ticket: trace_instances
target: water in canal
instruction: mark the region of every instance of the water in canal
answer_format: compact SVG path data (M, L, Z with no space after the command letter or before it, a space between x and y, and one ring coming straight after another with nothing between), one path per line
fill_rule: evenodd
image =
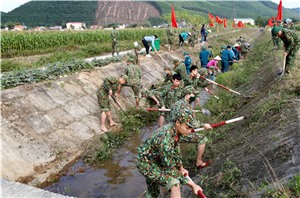
M146 189L145 178L138 171L135 164L137 149L141 142L145 140L151 132L157 128L157 123L154 123L154 125L149 127L144 127L141 132L141 133L134 136L115 153L112 160L105 161L105 163L97 168L86 166L82 159L78 160L67 172L65 176L61 177L59 181L45 188L45 190L65 195L77 197L82 197L105 198L109 197L114 198L138 198ZM85 169L83 173L79 173L81 169Z
M96 168L85 165L82 159L78 160L68 171L65 176L61 177L59 181L45 188L45 190L69 196L91 198L138 198L146 189L146 185L145 178L138 171L135 164L137 152L137 149L141 142L145 140L153 130L158 128L156 121L153 125L142 128L141 133L135 135L120 148L115 153L112 160L105 161L102 165ZM201 91L200 96L202 105L209 99L209 95L205 92ZM82 169L85 171L78 171Z

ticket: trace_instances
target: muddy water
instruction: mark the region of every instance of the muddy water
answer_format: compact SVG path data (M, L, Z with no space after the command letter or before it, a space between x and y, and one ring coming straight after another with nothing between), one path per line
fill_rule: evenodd
M157 128L157 123L154 123L153 126L148 127L144 127L139 135L135 135L132 139L122 146L114 155L113 159L105 162L104 164L96 168L85 166L84 162L80 159L69 169L65 176L61 177L59 181L45 188L45 190L65 195L77 197L90 197L105 198L109 197L114 198L131 198L138 197L143 193L146 188L145 178L139 173L135 165L135 163L137 152L137 148L141 142L146 139L151 132Z
M116 198L138 198L146 189L145 179L138 171L135 165L135 163L137 152L137 148L141 142L145 140L153 130L157 129L157 123L152 124L154 125L142 128L141 133L136 135L119 149L114 155L113 159L105 162L104 164L96 168L86 166L82 160L77 161L68 171L65 176L61 177L59 181L45 188L45 190L69 196L79 197ZM201 106L209 99L209 94L204 91L200 91Z

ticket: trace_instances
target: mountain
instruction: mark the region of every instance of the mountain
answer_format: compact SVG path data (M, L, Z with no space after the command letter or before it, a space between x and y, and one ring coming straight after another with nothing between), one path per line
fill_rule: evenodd
M181 1L172 1L174 2L166 1L107 1L30 1L15 9L7 13L1 13L2 24L10 22L17 22L31 27L38 26L45 26L64 25L68 22L85 22L87 26L95 24L102 25L113 23L121 23L138 24L145 23L148 18L156 18L171 12L170 6L173 4L175 8L175 12L186 12L199 15L206 17L208 12L209 12L220 17L233 18L252 18L256 19L259 16L263 18L269 18L277 15L277 7L278 5L270 1ZM283 8L283 17L288 18L292 17L299 18L299 9L287 9Z

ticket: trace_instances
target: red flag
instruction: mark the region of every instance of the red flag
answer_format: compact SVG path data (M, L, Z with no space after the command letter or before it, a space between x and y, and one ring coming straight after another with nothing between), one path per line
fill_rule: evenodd
M224 28L228 27L227 26L227 19L225 17L223 20L224 24Z
M233 19L232 26L234 28L236 28L236 25L234 20Z
M214 27L214 23L212 22L210 23L209 24L210 27Z
M172 4L172 20L171 18L172 22L172 27L178 28L176 27L178 27L177 24L175 14L174 7Z
M208 13L208 18L211 23L214 21L214 16L210 13Z
M215 19L217 23L222 24L223 22L223 20L217 16L216 15Z
M242 21L238 21L237 27L239 28L243 28L243 27L244 23L243 25Z
M268 26L273 27L274 26L273 21L276 19L272 16L268 21Z
M278 11L277 15L276 20L282 21L282 0L280 0L280 2L278 6Z

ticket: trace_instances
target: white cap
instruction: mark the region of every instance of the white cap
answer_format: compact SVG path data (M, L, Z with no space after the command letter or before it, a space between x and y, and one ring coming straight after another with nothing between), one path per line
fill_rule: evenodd
M235 43L234 46L235 47L239 46L239 44L237 43Z
M134 44L135 48L136 47L138 46L138 42L135 41Z
M219 60L217 61L222 60L219 56L218 57L217 55L214 59L215 60Z

